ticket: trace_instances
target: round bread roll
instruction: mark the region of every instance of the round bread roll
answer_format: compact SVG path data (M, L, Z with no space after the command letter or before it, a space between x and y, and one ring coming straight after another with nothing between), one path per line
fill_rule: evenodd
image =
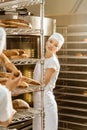
M13 108L16 109L29 109L30 108L29 104L25 101L21 99L16 99L12 101L13 105Z

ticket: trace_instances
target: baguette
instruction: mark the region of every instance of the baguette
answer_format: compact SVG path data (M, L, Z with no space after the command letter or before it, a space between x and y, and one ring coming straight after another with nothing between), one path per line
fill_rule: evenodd
M3 50L3 53L8 57L16 55L19 55L19 52L17 50L9 49L7 50Z
M20 55L15 55L10 57L11 60L15 60L28 58L28 55L27 54L24 54Z
M9 78L0 78L0 84L5 85L8 79Z
M5 72L0 72L0 77L5 78L9 78L11 73Z
M31 23L30 25L27 21L20 19L6 19L8 20L4 20L3 23L10 26L11 25L17 26L18 28L22 27L26 27L31 28Z
M39 85L37 86L41 85L39 81L38 83L36 80L29 78L25 76L22 76L22 77L18 86L22 86L20 87L24 86L22 87L28 87L29 83L31 85L37 85L35 86ZM0 72L0 76L2 77L9 78L9 77L11 73L5 72ZM14 78L15 78L15 77L14 76Z
M26 82L22 81L22 83L21 81L17 87L18 88L28 88L29 86Z
M14 76L18 76L19 75L19 71L13 63L11 63L11 62L8 58L4 53L1 53L0 56L1 61L3 65L4 65L7 70L14 73Z
M20 24L24 24L28 25L30 24L26 21L21 19L7 19L2 21L7 24L9 24L7 23L16 25Z
M37 85L35 86L40 85L41 85L39 81L38 83L36 80L29 78L25 76L24 77L23 75L21 80L26 82L27 83L31 85Z
M21 55L25 53L26 52L22 49L12 49L10 50L16 51L20 54L18 55Z

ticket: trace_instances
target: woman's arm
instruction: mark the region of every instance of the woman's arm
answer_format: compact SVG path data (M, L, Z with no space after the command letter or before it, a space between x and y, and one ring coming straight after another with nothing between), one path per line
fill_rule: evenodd
M51 68L47 68L45 72L44 78L44 82L46 86L50 80L52 76L55 71L55 69Z

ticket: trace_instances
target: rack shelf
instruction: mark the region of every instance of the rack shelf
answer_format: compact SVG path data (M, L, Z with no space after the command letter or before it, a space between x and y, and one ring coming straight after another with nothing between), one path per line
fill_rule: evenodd
M5 28L7 35L38 35L36 36L40 35L41 30L39 29L35 29L21 28Z
M58 55L60 61L61 67L61 68L55 92L57 103L58 101L59 113L59 130L82 130L82 129L86 130L87 128L87 99L86 101L87 95L87 55L86 56L87 48L87 24L79 24L75 25L69 25L66 27L66 31L62 31L65 30L65 27L60 29L60 27L59 26L60 31L64 32L63 34L65 38L65 42L63 47L60 51Z
M24 59L16 60L12 60L10 61L16 65L27 65L36 64L37 61L40 61L40 59L31 58L28 58Z
M41 0L7 0L9 1L4 0L4 3L3 0L1 0L0 4L0 8L4 8L6 10L17 8L30 6L31 5L39 4L43 1Z

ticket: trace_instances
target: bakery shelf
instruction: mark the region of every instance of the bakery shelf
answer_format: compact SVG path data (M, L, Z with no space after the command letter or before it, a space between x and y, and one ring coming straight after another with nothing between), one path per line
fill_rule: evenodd
M40 29L35 29L21 28L5 28L7 36L8 35L40 35L40 31L41 33Z
M75 56L65 55L61 55L63 56L59 56L59 58L63 58L72 59L87 59L87 56Z
M87 128L87 124L79 123L77 123L69 121L59 120L60 122L65 123L71 124L74 125L79 125L80 127L83 126L83 127L86 126ZM62 129L65 130L74 130L72 129Z
M87 44L87 41L68 41L66 42L64 43L66 44Z
M0 8L4 8L6 10L17 8L19 8L32 5L39 4L43 1L41 0L10 0L8 1L4 0L4 3L3 0L0 2Z
M41 86L31 85L30 84L28 88L17 88L12 91L12 96L15 97L13 96L18 96L18 95L32 92L39 91L41 90Z
M33 118L38 115L39 116L41 112L42 111L31 107L28 109L21 109L15 110L18 112L14 115L11 125L15 123L18 123L29 120L29 119Z
M61 66L70 66L73 67L71 66L80 67L87 67L87 64L70 64L64 63L66 64L61 64Z
M74 96L83 97L87 97L85 95L81 94L76 94L78 93L74 94L76 93L64 92L57 92L57 94L62 94L64 97L64 95L67 96L65 95L70 96Z
M76 33L67 33L67 36L87 36L87 32L78 32Z
M78 104L82 105L80 104L84 105L87 105L87 102L79 101L68 99L58 99L56 100L60 102L60 100L62 104L62 102L73 103L74 103L78 105Z
M57 85L58 89L60 86L60 88L71 89L76 89L83 90L87 90L87 87L84 87L72 86L61 85Z
M41 59L29 58L23 58L25 59L12 60L11 61L13 64L18 65L27 65L30 64L28 65L34 64Z
M60 71L60 73L69 74L80 74L83 75L81 74L87 75L87 72L75 71L68 71L64 70L66 71Z
M77 79L65 78L60 78L59 76L59 80L69 81L74 82L74 81L79 82L87 83L87 79Z
M69 107L60 105L59 108L59 109L63 109L74 110L74 109L78 111L85 112L87 112L87 109L83 109L79 108Z
M79 52L77 51L83 52L87 52L87 49L69 49L65 48L67 49L61 49L62 52L66 51L69 52L67 51Z
M62 113L58 114L61 115L71 117L82 119L87 119L87 117L75 115L71 114L72 115L69 114Z

